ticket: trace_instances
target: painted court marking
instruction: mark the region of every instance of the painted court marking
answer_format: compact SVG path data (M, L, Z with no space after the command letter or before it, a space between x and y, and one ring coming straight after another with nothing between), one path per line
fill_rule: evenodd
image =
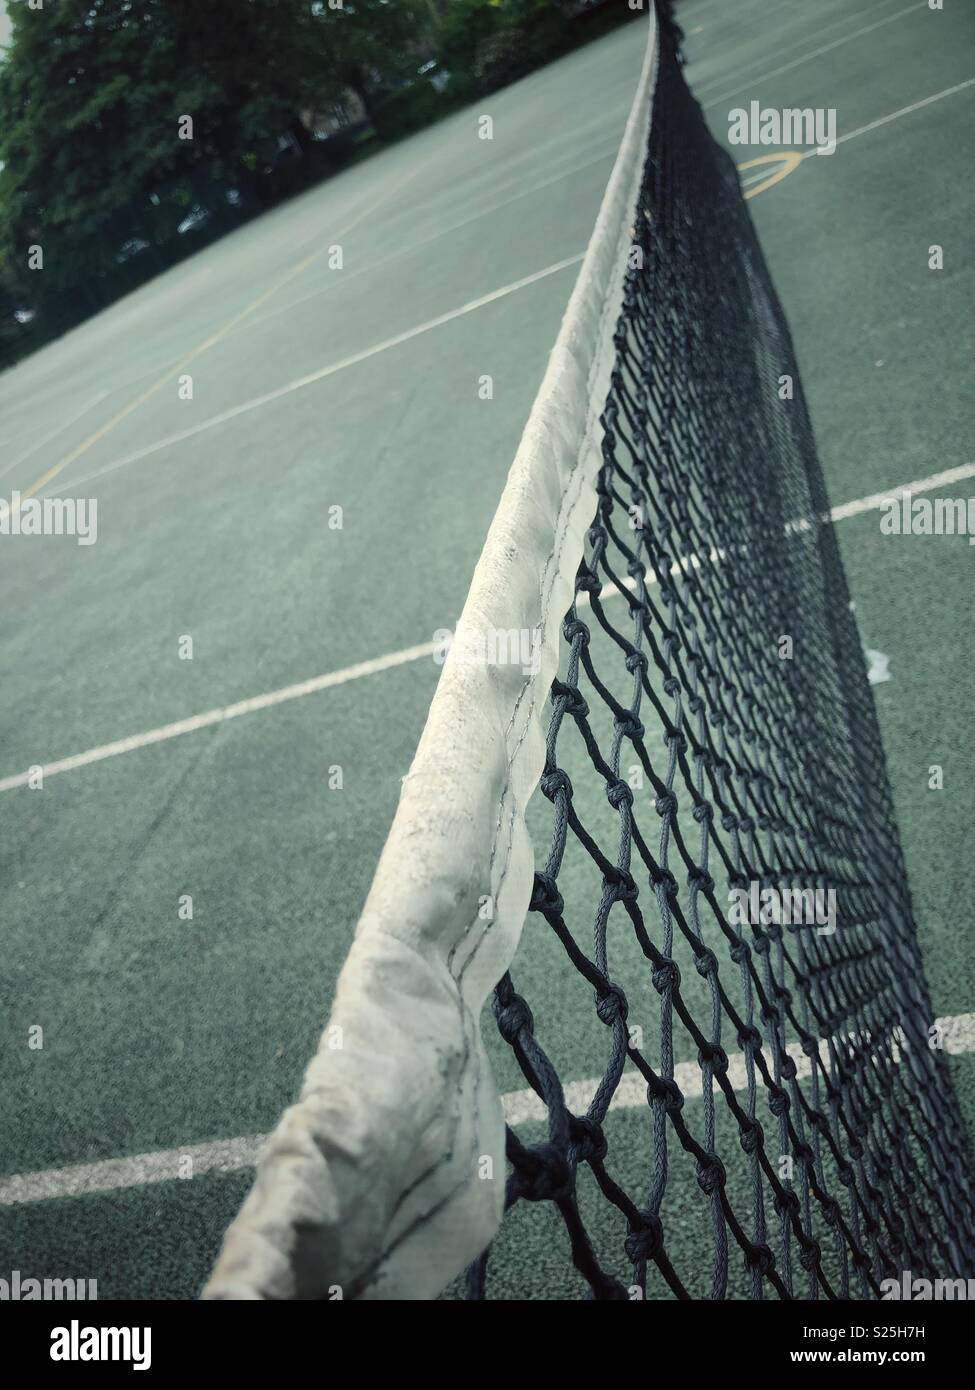
M148 445L70 482L72 490L284 397L474 311L583 260L584 252L580 252L424 323L201 422L189 428ZM50 482L143 402L149 399L190 361L211 346L268 299L270 295L314 259L313 255L275 285L164 375L65 458L21 494L25 499L42 491ZM756 174L745 181L747 201L783 180L806 159L819 152L814 148L801 152L783 151L749 160L738 166L744 171L765 163L778 162L781 167L758 183L764 176ZM836 143L840 145L975 85L974 77L889 114L841 136Z
M730 81L738 82L745 79L749 82L762 80L771 74L765 73L755 77L746 77L750 70L760 67L767 60L765 56L752 58L734 66L729 71L714 75L698 84L694 82L694 89L698 99L704 101L715 88L722 88ZM880 4L861 15L843 14L825 25L816 23L815 37L823 38L826 34L849 23L851 19L866 19L869 14L879 14L886 11L888 0L880 0ZM814 39L808 34L776 51L782 57L802 48ZM707 26L700 25L688 31L689 37L705 31Z
M492 204L487 210L469 214L359 269L344 272L341 284L343 288L357 278L375 274L400 260L409 258L438 241L518 202L535 196L543 190L578 174L583 170L598 164L605 163L614 156L619 144L618 138L614 136L612 146L581 162L577 160L568 168ZM262 324L326 294L334 292L340 285L336 282L312 288L302 296L270 309L255 320L255 324Z
M855 129L837 138L836 146L882 127L897 119L913 113L934 103L956 94L975 85L975 77L950 87ZM804 160L818 153L815 147L804 152L802 156Z
M26 460L40 449L48 444L60 434L106 399L109 393L105 391L100 393L90 400L79 410L5 464L0 470L0 477L4 476Z
M328 252L328 246L323 246L309 254L272 282L270 286L201 342L151 384L147 389L131 400L98 429L85 439L22 492L22 499L28 500L114 429L117 425L154 396L168 383L172 382L189 365L225 337L242 322L247 319L270 298ZM359 208L333 235L338 239L345 236L384 203L390 200L432 163L429 159Z
M0 1178L0 1208L46 1200L90 1195L180 1179L188 1170L194 1177L213 1172L230 1173L254 1167L268 1136L254 1135L60 1168L48 1169ZM966 1013L935 1020L943 1033L944 1050L951 1055L964 1055L975 1051L975 1013ZM546 1109L533 1090L527 1089L502 1095L505 1120L513 1126L546 1119ZM632 1068L624 1072L609 1110L640 1108L647 1105L646 1082L641 1073ZM674 1066L674 1078L687 1100L701 1097L704 1077L697 1061L683 1061ZM597 1091L598 1077L565 1085L565 1104L576 1113L584 1113ZM744 1053L729 1054L728 1079L737 1091L748 1087ZM786 1049L796 1063L798 1079L810 1074L812 1062L795 1043ZM760 1074L756 1079L759 1091L764 1090Z
M439 649L439 644L428 641L281 688L179 720L142 733L136 734L41 765L44 779L220 724L241 716L254 713L408 663L429 657ZM879 509L885 503L905 492L917 494L952 485L975 476L975 460L963 465L834 507L830 512L830 520L834 522ZM27 786L32 773L27 770L0 778L0 793Z
M552 265L351 356L302 377L107 464L70 482L72 489L78 487L284 397L445 324L572 265L582 262L584 251ZM23 500L37 494L133 411L174 378L188 364L242 322L324 251L317 252L303 261L203 343L182 359L109 421L22 493ZM818 150L813 148L803 152L781 151L746 162L739 167L745 171L761 163L779 161L782 167L756 186L749 186L762 176L754 175L746 181L746 201L778 183ZM842 144L975 85L974 77L844 134L835 143Z
M740 172L768 163L779 162L782 167L762 182L757 182L763 176L755 174L744 180L742 185L746 190L744 196L746 201L778 183L810 157L819 156L819 148L814 146L802 152L779 150L771 154L757 157L737 165ZM837 147L853 139L882 127L894 121L969 88L975 85L975 77L918 101L838 137L835 143Z
M130 464L305 388L486 306L582 261L585 253L581 252L557 262L507 285L501 287L378 343L202 421L187 429L144 447L70 482L70 486L74 489Z
M704 103L704 110L710 109L739 94L752 88L756 84L781 75L801 65L827 53L853 40L863 36L910 13L921 10L927 10L927 5L922 1L885 17L807 53L781 66L758 75L735 87L729 89L710 99Z

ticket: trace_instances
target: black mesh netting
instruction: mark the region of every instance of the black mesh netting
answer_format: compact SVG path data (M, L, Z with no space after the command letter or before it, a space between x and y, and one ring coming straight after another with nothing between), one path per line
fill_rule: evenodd
M712 139L679 69L677 34L665 17L634 247L616 339L617 359L605 412L598 506L566 621L542 781L551 841L537 874L527 931L553 932L595 1004L598 1065L585 1104L570 1106L528 1006L508 974L494 996L499 1029L548 1117L536 1143L520 1125L508 1128L507 1221L551 1203L561 1219L555 1235L578 1291L596 1297L879 1297L884 1277L975 1274L973 1224L961 1123L942 1052L928 1044L931 1015L873 705L790 340L729 158ZM731 889L804 892L756 914L732 911ZM468 1295L491 1296L495 1270L487 1252L468 1272ZM641 1126L620 1097L638 1076ZM615 1117L627 1119L619 1161L612 1140Z

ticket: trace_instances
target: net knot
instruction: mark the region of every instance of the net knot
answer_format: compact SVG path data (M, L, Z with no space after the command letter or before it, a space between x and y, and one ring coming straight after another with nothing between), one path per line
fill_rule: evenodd
M685 1098L674 1080L654 1075L647 1085L647 1095L648 1103L652 1106L659 1101L667 1114L676 1115L682 1110Z
M821 1249L818 1243L808 1237L802 1235L797 1237L801 1247L799 1258L800 1263L803 1269L809 1272L819 1267L821 1258Z
M794 1143L794 1157L800 1164L805 1165L812 1166L815 1158L813 1151L808 1144L801 1140Z
M646 653L637 649L631 649L628 653L625 659L625 667L629 674L633 674L638 671L644 673L648 670L649 664L649 660Z
M608 535L605 525L595 522L586 533L586 540L590 549L590 561L589 568L597 573L599 561L604 557L607 546ZM601 498L600 509L607 514L612 510L611 484L607 485L602 472L596 486Z
M855 1172L851 1165L844 1161L837 1164L837 1174L839 1182L846 1188L850 1188L855 1182Z
M762 1043L762 1037L759 1031L751 1025L744 1025L737 1034L737 1041L742 1050L746 1052L753 1048L760 1048Z
M548 800L553 801L559 793L563 793L567 798L571 800L573 793L572 783L567 773L563 769L557 768L543 774L540 780L540 788L543 794Z
M566 1158L554 1145L546 1143L523 1151L516 1177L516 1185L519 1196L529 1201L559 1201L571 1196L574 1184L572 1170Z
M839 1224L841 1217L841 1208L835 1199L831 1197L827 1197L822 1203L823 1213L823 1218L826 1224L831 1227L835 1227Z
M868 1236L873 1237L878 1236L881 1232L881 1227L879 1221L869 1210L861 1216L864 1233ZM873 1195L870 1200L874 1200Z
M771 1004L765 1003L760 1011L760 1018L763 1023L772 1035L780 1022L779 1014Z
M668 1079L662 1079L665 1091L663 1099L664 1109L666 1113L672 1116L678 1114L683 1110L684 1098L683 1094L675 1081Z
M753 948L759 955L768 955L770 948L770 941L767 933L756 930L753 944Z
M713 806L709 802L703 801L695 804L692 813L694 820L699 824L709 824L713 822Z
M698 890L708 894L713 893L715 887L715 883L712 877L700 868L696 867L688 873L688 884Z
M570 645L578 642L580 646L588 646L591 634L587 624L577 617L569 616L565 618L563 625L563 633L566 640Z
M610 984L596 1002L596 1014L604 1025L611 1026L618 1021L625 1021L628 1014L628 1001L622 988L615 984Z
M824 1115L815 1110L809 1117L809 1121L813 1128L824 1138L829 1142L830 1136L830 1128L829 1123Z
M690 713L696 716L705 711L705 703L701 696L697 694L692 694L689 699L688 706ZM687 659L690 661L699 659L692 653Z
M533 1016L527 1002L519 995L515 994L507 1003L500 1007L496 1005L495 1010L497 1025L504 1040L512 1046L519 1041L522 1032L532 1033L534 1026Z
M790 1109L790 1098L784 1090L773 1083L769 1088L769 1109L776 1118L780 1118L786 1115Z
M601 1126L588 1118L571 1116L570 1121L570 1132L572 1136L572 1153L577 1162L596 1163L601 1162L605 1159L608 1149L608 1142Z
M697 971L703 978L708 978L717 973L718 969L718 961L714 953L710 949L706 948L695 955L694 963Z
M751 1156L757 1152L764 1139L764 1133L761 1125L757 1120L747 1119L741 1122L739 1130L739 1139L741 1147L745 1154Z
M676 962L670 959L663 959L653 967L651 974L653 986L661 995L679 988L680 980L680 972Z
M619 779L607 786L606 796L613 809L618 810L623 806L632 807L634 798L632 789L627 782Z
M639 1212L640 1225L632 1229L623 1243L627 1255L633 1264L654 1259L662 1248L664 1235L662 1222L658 1216L650 1210L645 1209Z
M681 694L681 683L675 676L669 676L663 683L664 692L671 698L675 698ZM680 645L676 634L669 633L663 645L669 656L676 654Z
M617 869L615 877L605 877L604 882L614 886L613 900L618 903L635 902L639 896L639 889L636 881L631 874Z
M773 1200L773 1204L776 1212L781 1218L788 1219L792 1217L799 1217L801 1213L801 1204L797 1193L791 1189L783 1189L780 1193L776 1193Z
M663 888L665 895L669 900L677 897L679 890L679 886L673 873L668 869L657 867L652 871L651 880L655 888Z
M678 804L676 796L672 791L668 791L667 793L658 797L654 802L655 810L661 818L676 815Z
M564 904L556 879L551 875L541 872L536 872L534 880L533 890L530 906L530 910L558 916L562 915Z
M714 1155L710 1155L698 1161L697 1170L697 1179L699 1187L706 1196L711 1196L724 1187L726 1182L726 1170L718 1157Z
M744 965L748 960L752 950L746 941L742 940L735 945L730 951L730 957L733 962L739 965ZM755 1037L760 1039L756 1032ZM755 1029L749 1030L754 1033Z
M598 574L583 562L575 578L575 593L599 593L602 587L602 582Z
M614 727L622 736L632 740L641 739L645 732L644 726L637 716L631 713L627 713L614 721Z
M738 818L733 812L723 812L721 822L722 828L729 833L736 831L738 827Z
M783 1056L780 1066L780 1071L782 1079L788 1081L792 1081L796 1079L797 1075L797 1067L795 1061L789 1054Z
M698 1059L701 1066L709 1065L718 1076L726 1074L729 1064L728 1056L721 1046L715 1043L704 1042L699 1046Z
M589 713L589 706L578 687L572 686L558 680L553 680L551 690L552 703L562 702L563 713L568 713L574 718L586 718Z
M747 1269L758 1274L763 1277L769 1274L775 1267L773 1252L768 1245L751 1243L744 1247L745 1264Z

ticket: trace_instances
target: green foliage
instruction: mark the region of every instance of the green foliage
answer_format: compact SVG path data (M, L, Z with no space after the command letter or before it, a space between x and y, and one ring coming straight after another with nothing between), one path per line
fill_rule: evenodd
M472 94L478 90L476 71L479 49L490 42L496 35L501 25L501 9L489 0L449 0L437 34L436 46L439 63L451 74L452 91Z
M116 262L119 236L159 238L164 204L188 206L208 179L218 193L246 182L273 159L278 135L290 131L299 144L311 145L299 118L300 110L330 105L348 84L369 101L386 73L409 66L408 52L431 13L405 0L350 0L338 11L303 0L49 0L42 10L31 10L25 0L12 0L12 43L0 72L0 252L27 293L61 291L85 275L108 273ZM45 267L42 283L23 269L29 245L44 247ZM193 139L179 139L179 120L191 115Z
M392 94L374 105L372 113L372 119L378 135L385 140L395 139L423 128L441 117L450 106L446 99L437 93L428 81L420 80Z
M449 0L437 37L437 54L442 65L452 73L451 91L472 96L493 90L520 77L573 46L579 39L578 27L553 0Z
M24 0L8 0L13 33L0 70L0 272L3 303L40 310L37 323L64 324L87 313L232 223L328 171L354 152L351 139L314 144L301 119L303 113L325 111L353 89L382 139L419 129L461 100L509 82L578 41L578 29L551 0L49 0L37 11ZM435 54L451 77L446 95L416 76L420 65ZM44 273L27 269L28 248L43 246ZM192 117L192 139L179 139L181 117ZM293 143L291 157L280 152L280 139L286 132Z
M360 98L370 114L376 97L414 75L427 45L433 12L426 0L342 0L341 8L332 8L327 0L312 0L311 8L314 26L324 49L329 74L338 87L350 87Z

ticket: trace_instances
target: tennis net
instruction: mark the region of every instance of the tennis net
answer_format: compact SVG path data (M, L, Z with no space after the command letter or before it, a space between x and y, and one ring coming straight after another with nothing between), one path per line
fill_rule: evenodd
M305 1298L509 1297L880 1297L884 1278L970 1275L975 1243L963 1129L928 997L873 704L790 339L728 156L714 142L683 78L671 6L658 3L638 92L584 265L467 600L321 1044L299 1099L274 1131L207 1290L209 1297ZM478 1019L490 994L499 1036L483 1038Z

